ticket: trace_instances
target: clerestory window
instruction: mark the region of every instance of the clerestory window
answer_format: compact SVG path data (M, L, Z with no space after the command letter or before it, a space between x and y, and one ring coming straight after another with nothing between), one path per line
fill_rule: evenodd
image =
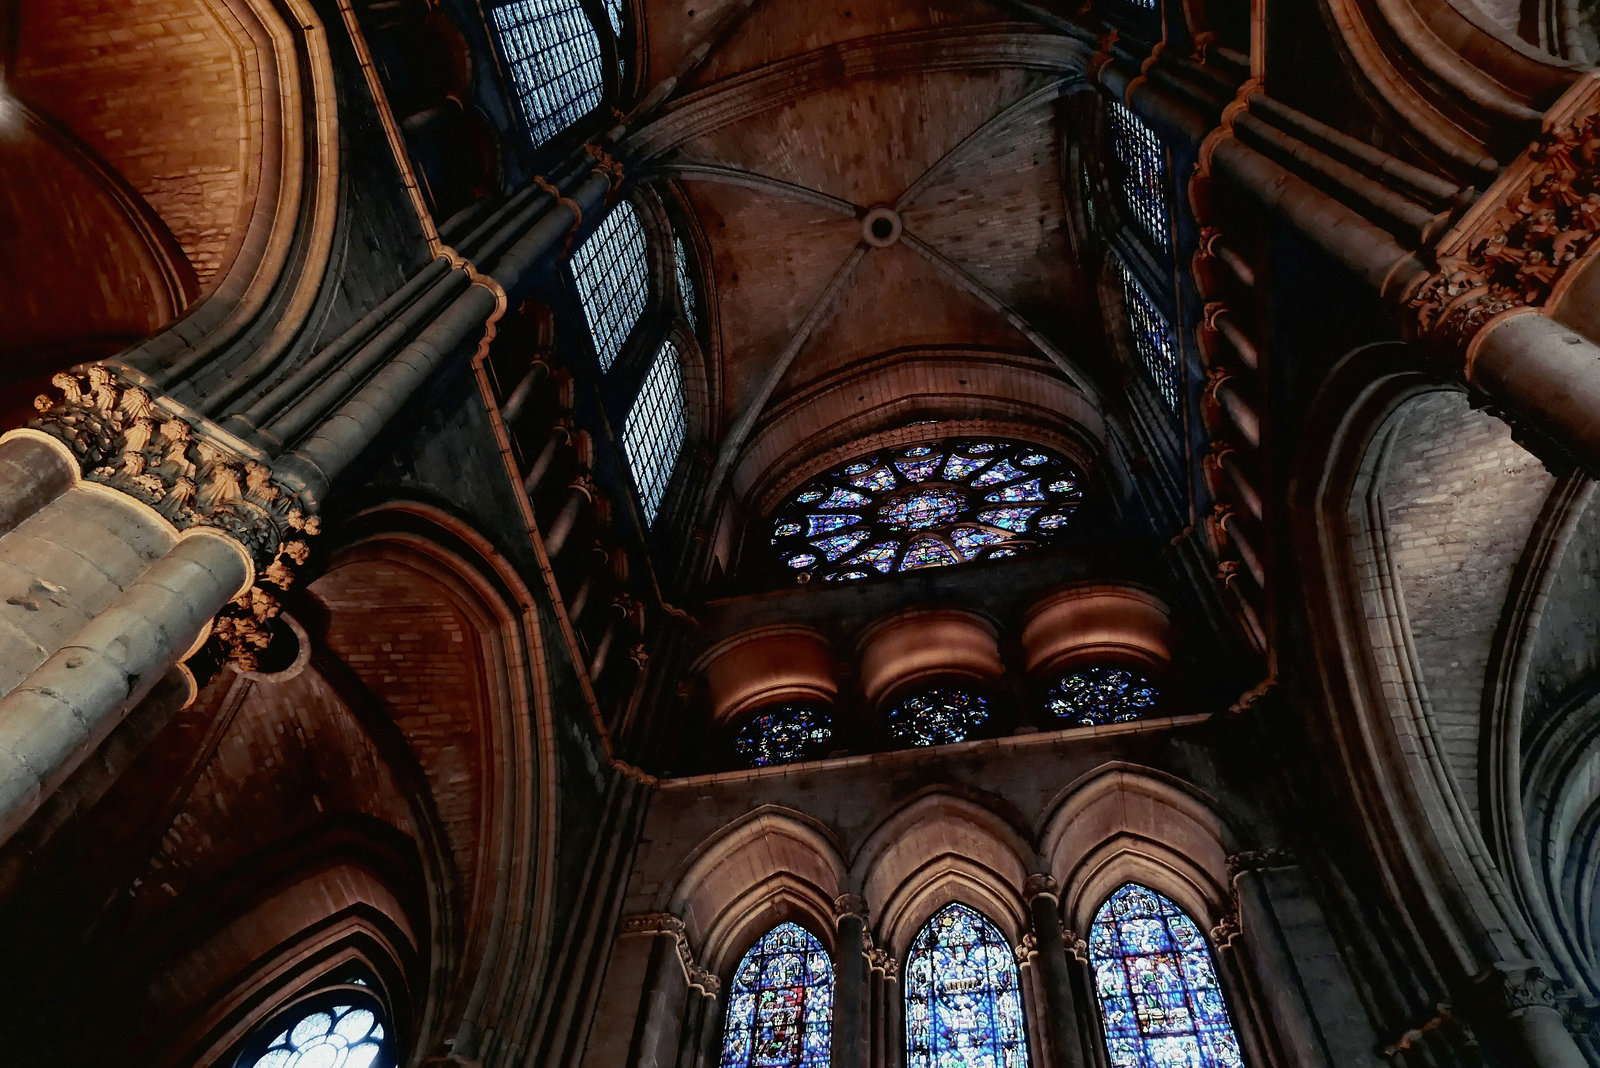
M1145 123L1120 101L1108 100L1108 113L1112 151L1118 165L1120 186L1126 210L1162 254L1170 252L1170 218L1167 194L1165 152L1161 141Z
M1178 381L1178 362L1170 328L1164 315L1160 312L1144 287L1120 257L1113 257L1121 278L1128 325L1138 357L1148 377L1168 407L1176 410L1179 402Z
M391 1049L389 1033L376 1005L334 995L305 1003L303 1008L276 1019L245 1047L236 1064L238 1068L394 1068L397 1060Z
M685 401L681 361L676 348L669 342L664 342L652 363L624 424L623 445L636 486L647 525L653 525L663 501L686 435Z
M644 311L648 293L647 244L645 232L633 205L624 199L611 210L572 255L571 269L602 372L611 368Z
M826 708L813 703L784 703L754 712L739 730L735 739L735 749L744 760L754 768L791 763L821 755L833 735L832 720Z
M602 61L598 34L579 0L513 0L490 10L490 19L505 59L511 83L535 148L545 143L565 128L590 113L601 103L603 90Z
M1096 726L1134 721L1151 714L1157 704L1159 692L1148 678L1127 668L1103 666L1079 668L1065 674L1046 692L1045 709L1054 717L1072 726Z

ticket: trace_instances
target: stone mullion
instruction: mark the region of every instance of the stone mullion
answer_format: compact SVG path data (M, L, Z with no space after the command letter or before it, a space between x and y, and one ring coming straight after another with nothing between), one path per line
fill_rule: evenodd
M1043 998L1051 1058L1048 1063L1056 1068L1084 1068L1083 1044L1059 912L1060 905L1056 881L1048 874L1034 874L1025 881L1024 895L1029 911L1032 939L1029 956L1039 974L1039 987Z

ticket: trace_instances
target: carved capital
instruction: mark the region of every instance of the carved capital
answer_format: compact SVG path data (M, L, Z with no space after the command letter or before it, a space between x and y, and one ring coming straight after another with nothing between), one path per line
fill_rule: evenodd
M1266 848L1257 850L1242 851L1228 855L1226 859L1227 869L1230 879L1247 872L1257 872L1273 868L1292 866L1297 863L1293 854L1286 850L1274 848Z
M1023 885L1023 896L1025 902L1031 903L1034 898L1041 896L1048 896L1054 899L1059 897L1059 887L1053 876L1047 873L1035 873L1027 876Z
M879 972L888 980L898 981L899 973L899 965L897 960L885 950L879 947L873 947L868 953L868 963L870 968Z
M51 381L61 396L40 395L33 403L38 415L29 425L62 441L76 456L86 480L110 487L149 505L180 530L202 525L221 531L242 545L255 560L258 581L223 610L213 631L229 659L247 671L255 669L258 655L270 643L270 623L282 610L272 589L286 590L311 553L308 539L318 533L319 522L306 499L278 480L270 467L245 452L243 445L208 422L161 401L108 366L97 364L55 375Z
M636 913L623 916L619 927L623 934L669 934L675 937L685 936L685 922L675 915L668 913Z
M865 922L868 915L868 906L864 898L859 895L851 893L846 893L838 896L833 903L833 915L836 920L841 920L847 917L856 917Z
M1219 950L1232 950L1241 935L1238 917L1233 913L1228 913L1219 918L1218 924L1210 929L1210 936L1215 947Z
M1514 308L1543 306L1565 272L1590 252L1600 234L1600 116L1595 107L1600 91L1591 90L1589 99L1570 102L1569 118L1546 129L1445 238L1437 251L1438 270L1416 289L1406 303L1417 335L1452 354L1459 354L1490 319Z
M1014 949L1014 955L1018 966L1028 966L1039 953L1038 940L1034 934L1028 933L1023 935Z
M1496 965L1478 979L1478 986L1486 1006L1505 1014L1512 1014L1532 1009L1544 1008L1558 1010L1563 1000L1561 990L1536 964L1518 965Z
M714 999L718 997L720 993L721 985L719 977L704 969L691 965L686 965L689 986L693 989L698 989L704 996Z

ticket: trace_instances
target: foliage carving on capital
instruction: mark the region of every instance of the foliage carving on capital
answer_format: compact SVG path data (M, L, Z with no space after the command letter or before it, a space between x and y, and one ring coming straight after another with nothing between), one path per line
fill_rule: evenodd
M1059 897L1059 888L1053 876L1047 873L1035 873L1027 876L1023 885L1023 896L1025 902L1031 903L1034 898L1040 896Z
M1248 850L1229 854L1226 859L1228 875L1232 879L1243 873L1264 871L1268 869L1292 866L1296 863L1294 855L1289 851L1276 848L1265 848L1257 850Z
M112 368L96 364L55 375L51 381L61 396L38 395L33 405L38 413L29 425L62 441L76 457L86 480L113 488L153 508L180 531L199 526L214 528L235 540L253 556L257 571L256 583L233 600L216 621L213 632L232 663L251 671L270 640L270 622L282 612L276 596L267 586L286 591L311 553L308 539L318 533L319 521L299 493L277 480L271 467L227 444L220 432L158 404L147 390L120 377Z
M1231 950L1242 935L1237 914L1229 913L1220 917L1218 923L1209 932L1214 945L1219 950Z
M880 972L887 980L897 981L899 976L899 963L892 955L880 947L875 946L866 953L870 969Z
M1600 116L1591 99L1568 118L1545 129L1439 249L1438 268L1407 301L1420 335L1451 351L1460 351L1492 317L1519 307L1542 307L1563 274L1592 250L1600 233Z
M1535 965L1520 966L1503 966L1492 969L1480 979L1480 986L1486 1000L1504 1013L1511 1014L1534 1008L1559 1009L1563 999L1556 985Z
M1038 938L1030 932L1023 935L1014 950L1014 955L1018 966L1028 966L1039 953Z
M864 898L859 895L851 893L846 893L838 896L833 903L833 915L836 920L841 920L847 917L855 917L865 921L868 914L868 907Z

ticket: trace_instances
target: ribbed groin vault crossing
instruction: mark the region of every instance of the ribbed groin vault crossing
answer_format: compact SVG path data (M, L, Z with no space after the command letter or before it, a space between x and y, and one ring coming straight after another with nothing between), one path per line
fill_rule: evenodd
M1566 0L0 0L0 976L0 1064L179 1068L1600 1068L1600 300L1600 20Z

